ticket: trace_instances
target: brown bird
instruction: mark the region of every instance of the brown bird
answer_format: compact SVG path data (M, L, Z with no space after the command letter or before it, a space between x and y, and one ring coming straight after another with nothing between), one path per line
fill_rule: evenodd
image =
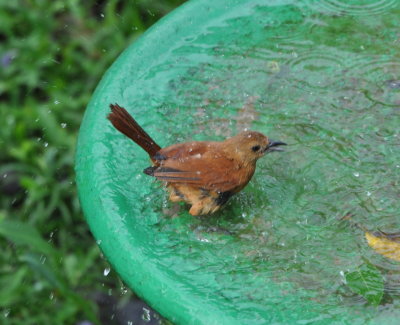
M256 161L268 152L281 151L279 146L287 144L279 141L271 141L261 133L253 131L245 131L223 141L195 141L176 144L162 148L145 132L125 109L116 104L110 104L111 113L107 116L115 128L141 146L150 156L153 166L144 169L144 173L165 182L170 194L169 199L173 202L183 201L191 205L189 213L193 215L201 215L213 213L226 203L231 196L244 188L253 176L256 166Z

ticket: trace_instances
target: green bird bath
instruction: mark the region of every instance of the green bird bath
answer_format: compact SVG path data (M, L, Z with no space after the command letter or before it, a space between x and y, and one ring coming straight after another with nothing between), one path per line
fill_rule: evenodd
M266 1L222 0L195 0L187 3L163 19L125 50L104 76L88 107L80 130L76 163L77 182L83 210L93 234L108 260L127 285L165 317L177 324L397 324L400 318L400 263L381 256L368 247L361 230L339 219L350 211L353 215L353 220L371 230L400 230L400 156L400 2L396 0L274 0ZM161 146L192 140L221 140L248 127L288 143L286 152L269 154L259 161L256 173L248 186L215 215L204 217L190 216L185 205L170 203L162 186L141 171L150 165L149 157L134 143L114 129L106 118L111 102L125 107Z

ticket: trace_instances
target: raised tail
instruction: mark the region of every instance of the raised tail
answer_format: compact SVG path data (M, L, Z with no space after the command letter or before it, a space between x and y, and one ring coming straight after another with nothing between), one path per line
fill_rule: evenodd
M110 104L111 112L107 117L111 122L115 128L125 135L131 139L141 147L148 153L151 159L161 148L161 147L155 143L153 139L146 133L134 119L125 109L117 104Z

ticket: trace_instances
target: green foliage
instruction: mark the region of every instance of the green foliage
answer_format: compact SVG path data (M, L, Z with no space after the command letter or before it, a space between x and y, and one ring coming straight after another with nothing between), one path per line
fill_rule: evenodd
M184 1L183 0L97 1L80 1L21 0L0 2L0 119L2 123L0 134L0 242L2 249L0 255L0 324L73 324L81 319L98 323L97 306L89 298L96 292L106 292L122 286L112 271L108 277L104 277L103 270L108 267L90 233L81 213L75 187L73 170L75 146L79 126L85 108L96 85L107 68L125 47L162 16Z
M382 299L384 291L384 280L382 275L380 271L374 266L370 264L366 263L359 266L354 271L346 273L345 277L348 287L355 293L360 295L366 299L370 304L375 305L379 305Z

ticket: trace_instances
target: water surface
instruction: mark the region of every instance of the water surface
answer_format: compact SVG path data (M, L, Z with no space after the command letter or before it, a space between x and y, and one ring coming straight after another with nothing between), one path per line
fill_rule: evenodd
M395 324L400 315L399 264L375 253L367 244L360 229L340 220L348 211L354 214L353 220L371 230L400 231L400 188L400 3L394 0L359 0L288 1L248 2L231 7L196 27L192 35L171 41L170 50L134 75L125 76L115 100L126 106L161 146L189 140L221 140L248 127L290 144L285 153L269 154L258 162L257 172L245 190L231 199L224 209L211 217L191 217L187 206L168 203L165 189L141 172L150 162L140 149L109 127L98 165L104 165L112 179L105 177L102 189L114 203L125 199L130 209L120 213L124 231L134 238L138 231L143 237L142 253L166 276L177 279L177 291L194 289L200 297L213 300L222 309L235 310L239 321L255 324L296 322L300 324ZM352 291L344 276L366 264L374 266L385 281L385 292L377 307Z

